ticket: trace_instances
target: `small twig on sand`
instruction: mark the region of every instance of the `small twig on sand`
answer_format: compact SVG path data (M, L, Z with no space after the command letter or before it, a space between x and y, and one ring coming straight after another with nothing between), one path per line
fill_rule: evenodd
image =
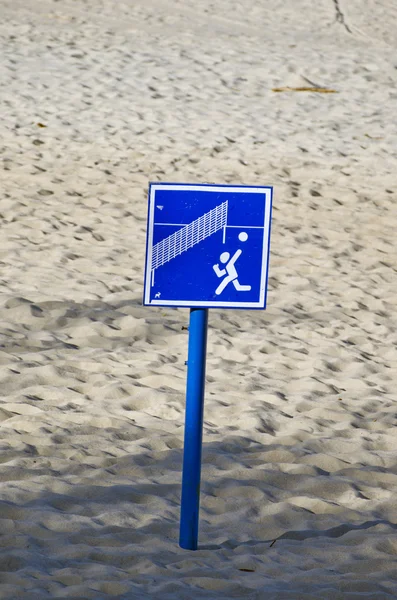
M272 91L275 92L288 92L292 91L297 92L305 92L328 93L337 93L337 91L332 89L327 88L315 87L282 87L278 88L273 88Z

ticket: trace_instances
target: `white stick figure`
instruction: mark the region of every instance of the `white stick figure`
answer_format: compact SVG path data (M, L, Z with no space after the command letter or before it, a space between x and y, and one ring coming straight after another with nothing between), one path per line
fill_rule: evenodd
M238 249L231 259L229 252L223 252L220 256L220 261L225 265L225 269L220 269L219 264L212 265L217 277L222 277L223 275L227 275L219 285L215 291L215 295L220 295L229 283L232 283L237 291L251 291L251 285L241 285L238 280L238 274L234 265L237 260L242 253L242 249ZM238 237L243 242L249 238L246 232L241 232Z

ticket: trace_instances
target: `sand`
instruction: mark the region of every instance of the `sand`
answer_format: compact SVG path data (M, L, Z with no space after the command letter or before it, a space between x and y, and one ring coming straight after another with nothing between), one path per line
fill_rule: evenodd
M393 0L268 0L264 2L149 0L1 0L1 123L0 366L1 422L0 599L16 600L56 598L185 599L384 599L397 597L396 297L397 47L397 9ZM181 471L183 443L188 310L143 308L142 297L148 181L204 182L274 185L274 202L267 311L210 311L199 546L195 553L178 548ZM333 89L335 94L271 90L307 86Z

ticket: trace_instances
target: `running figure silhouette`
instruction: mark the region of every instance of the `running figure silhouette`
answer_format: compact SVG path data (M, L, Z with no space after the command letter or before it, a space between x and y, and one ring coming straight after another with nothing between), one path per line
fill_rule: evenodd
M215 295L220 295L229 283L232 283L237 291L251 291L251 285L241 285L238 280L238 274L235 267L235 263L242 253L242 249L238 249L231 259L229 252L223 252L220 256L221 263L225 264L225 269L220 269L218 264L213 265L213 269L218 277L226 276L219 285L215 291ZM246 241L248 235L244 232L238 236L241 241Z

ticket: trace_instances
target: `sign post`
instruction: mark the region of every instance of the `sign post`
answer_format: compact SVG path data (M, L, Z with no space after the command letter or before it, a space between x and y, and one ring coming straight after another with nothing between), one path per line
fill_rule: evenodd
M272 198L272 188L263 186L242 186L228 185L152 183L149 188L149 201L144 291L144 305L190 308L188 361L181 510L179 545L185 549L196 550L198 546L198 532L203 421L208 313L209 308L229 308L266 309Z
M180 538L179 543L182 548L196 551L198 544L198 534L202 443L206 359L207 332L208 318L208 309L192 308L190 311L186 398L184 446L181 509L180 530Z

